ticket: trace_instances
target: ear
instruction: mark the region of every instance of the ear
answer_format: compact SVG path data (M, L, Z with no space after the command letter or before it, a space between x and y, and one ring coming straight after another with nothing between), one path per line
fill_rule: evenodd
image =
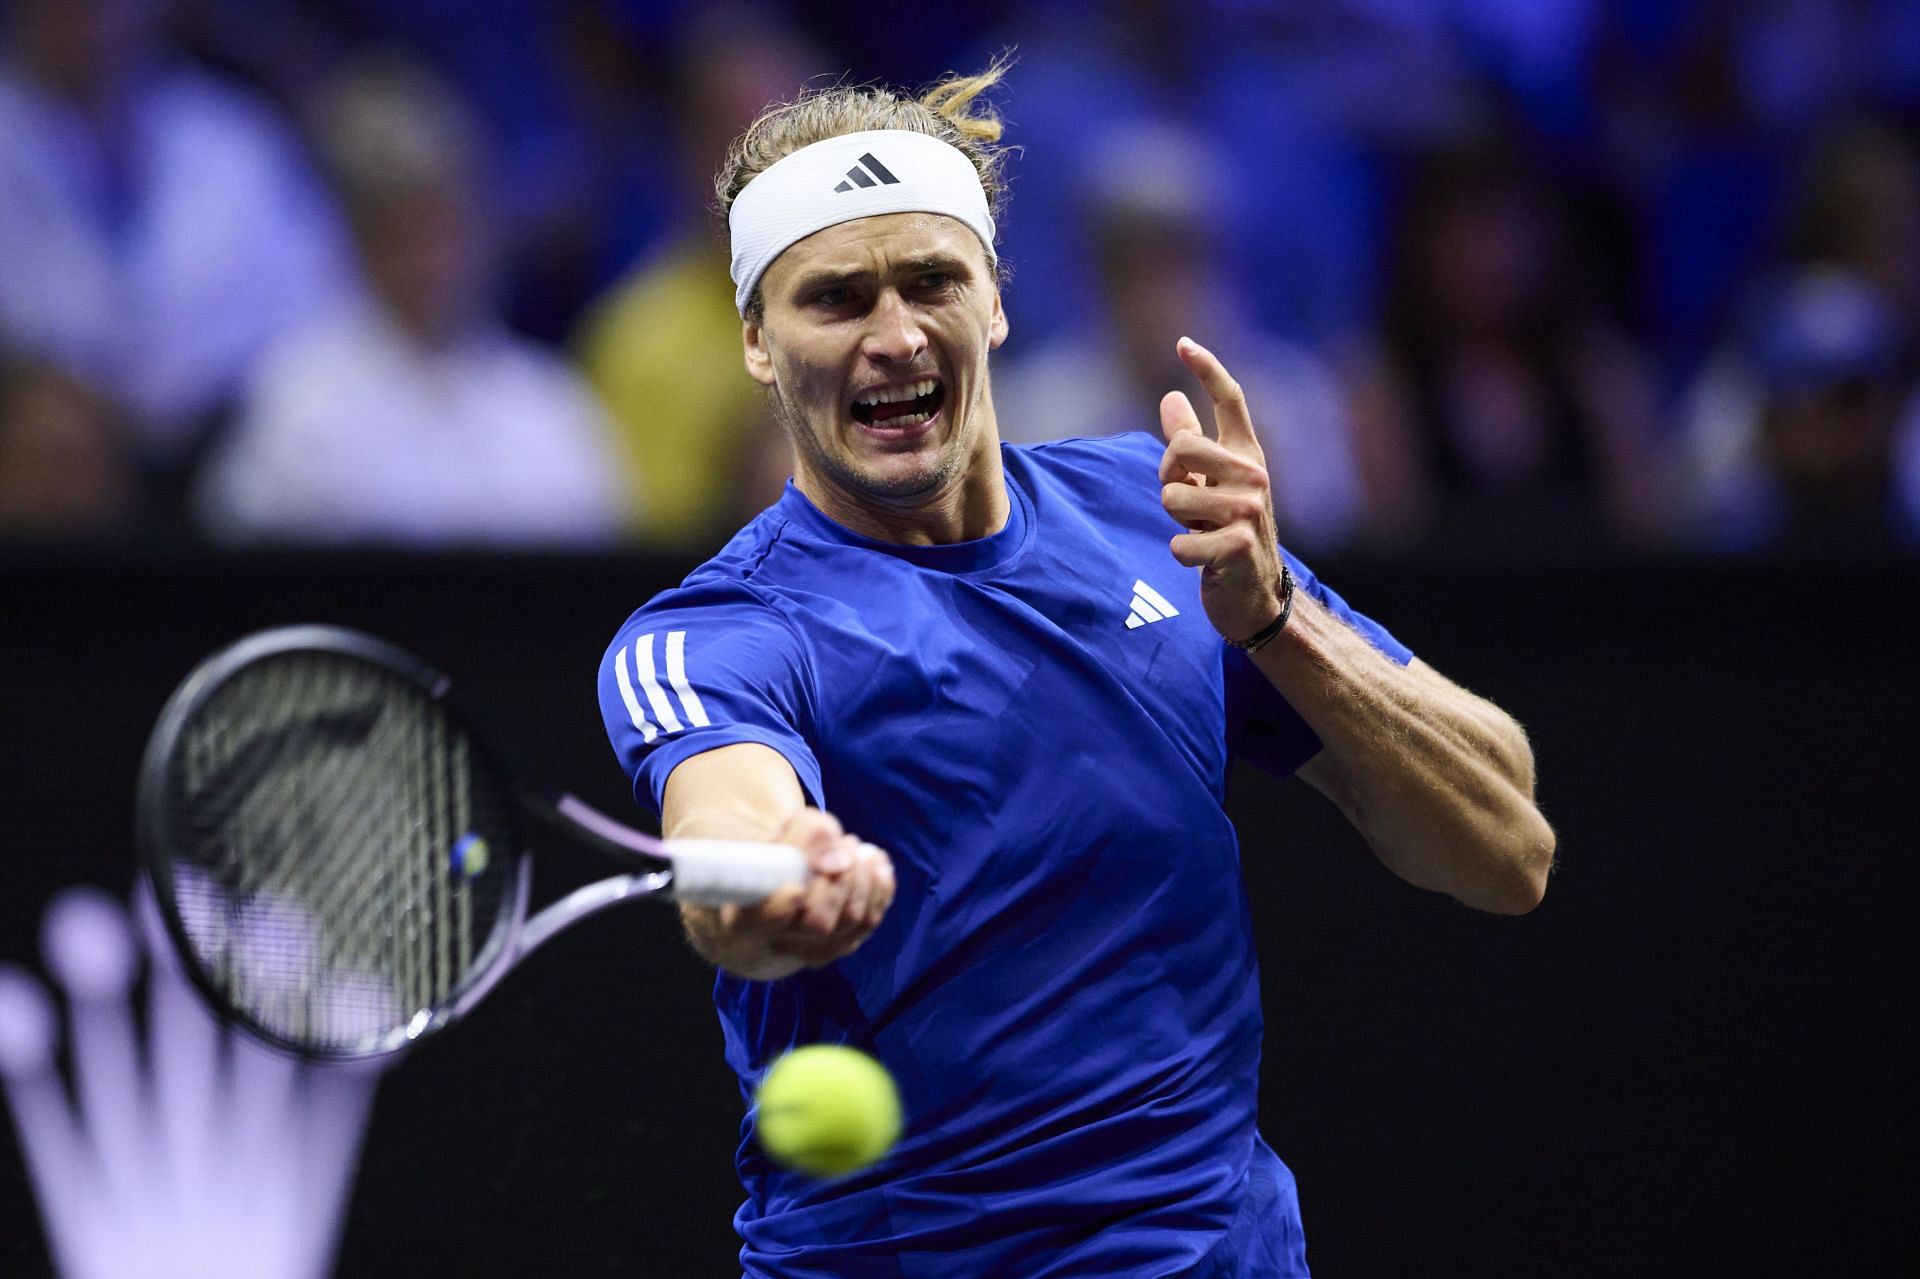
M996 285L993 297L989 349L997 349L1005 341L1009 331L1008 320L1003 308L1000 291Z
M753 379L764 386L771 387L775 381L771 355L765 341L764 323L748 320L743 322L743 351L746 370Z

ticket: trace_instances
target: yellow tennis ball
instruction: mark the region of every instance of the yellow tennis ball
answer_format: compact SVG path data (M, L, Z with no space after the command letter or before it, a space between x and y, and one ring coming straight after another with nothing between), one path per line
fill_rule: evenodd
M845 1046L818 1044L797 1048L776 1061L764 1077L756 1094L758 1139L771 1158L784 1165L816 1176L839 1176L861 1169L883 1156L897 1140L903 1119L895 1083L885 1068L867 1054Z

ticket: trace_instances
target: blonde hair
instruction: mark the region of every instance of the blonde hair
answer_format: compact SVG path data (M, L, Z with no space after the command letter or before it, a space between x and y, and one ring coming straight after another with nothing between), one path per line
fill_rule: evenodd
M1007 188L1002 168L1008 148L999 145L1003 123L980 96L1002 80L1011 60L1002 54L978 75L945 77L914 98L880 85L838 85L806 91L791 102L778 104L763 112L729 147L715 180L716 205L723 221L745 185L781 159L811 144L855 132L886 129L919 131L952 145L971 161L985 191L990 211L998 218ZM758 317L763 307L757 287L748 304L748 315Z

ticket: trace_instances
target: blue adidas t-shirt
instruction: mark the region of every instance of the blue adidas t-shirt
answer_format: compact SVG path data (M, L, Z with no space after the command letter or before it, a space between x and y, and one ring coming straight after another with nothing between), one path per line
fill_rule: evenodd
M749 1111L737 1162L747 1198L735 1218L749 1275L1293 1275L1307 1272L1291 1176L1254 1130L1262 1026L1249 912L1222 794L1234 754L1286 775L1318 751L1319 741L1266 680L1210 627L1198 599L1198 574L1174 562L1166 545L1178 528L1159 506L1159 443L1134 435L1003 449L1011 512L1003 531L970 543L924 547L877 543L831 521L793 487L677 589L661 593L625 624L600 667L600 701L612 742L641 802L657 811L670 771L685 758L732 742L763 742L789 759L811 800L893 856L898 896L877 932L849 958L772 983L718 976L714 990L729 1059L748 1097L770 1062L800 1043L848 1042L875 1054L899 1081L908 1126L895 1151L874 1167L840 1180L820 1181L777 1168L758 1147ZM1298 582L1396 662L1411 654L1291 560Z

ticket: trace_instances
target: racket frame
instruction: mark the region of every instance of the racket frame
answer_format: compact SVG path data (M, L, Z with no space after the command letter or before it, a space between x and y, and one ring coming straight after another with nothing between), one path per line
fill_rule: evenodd
M572 922L624 901L667 893L674 882L672 860L652 851L660 842L539 781L535 773L480 729L445 674L391 643L357 631L321 623L280 627L250 635L205 659L170 696L147 743L138 778L134 832L144 875L152 887L162 920L191 982L221 1018L282 1051L309 1060L365 1060L397 1053L457 1020L489 993L520 960ZM501 850L516 858L511 899L475 956L463 981L435 1008L419 1010L406 1026L392 1029L366 1046L331 1050L285 1038L231 1002L207 973L185 924L173 881L176 848L166 798L180 738L199 710L234 675L263 659L297 650L333 653L377 666L411 684L440 706L486 769L506 783L510 799L526 814L563 827L576 839L635 866L634 872L584 885L528 920L532 867L530 848Z

